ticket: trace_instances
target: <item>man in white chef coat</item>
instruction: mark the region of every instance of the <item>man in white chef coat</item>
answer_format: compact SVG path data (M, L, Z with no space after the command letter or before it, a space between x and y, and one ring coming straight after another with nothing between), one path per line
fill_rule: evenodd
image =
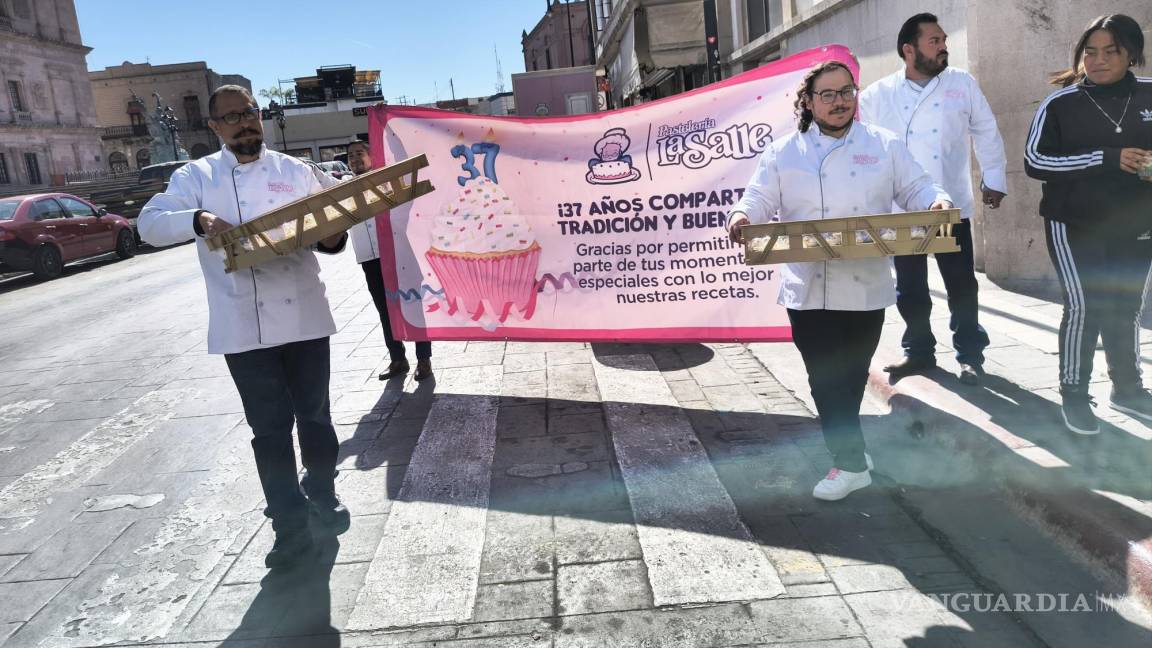
M309 523L310 511L324 530L342 532L349 525L349 513L336 496L334 484L339 444L331 420L328 388L330 365L329 338L336 331L314 253L309 249L226 275L223 258L209 250L204 239L323 189L312 169L299 160L264 147L260 110L250 92L242 86L226 85L214 90L209 102L210 126L223 142L222 150L189 163L174 173L165 192L152 197L138 218L141 239L159 247L195 239L209 304L208 353L223 354L244 406L246 419L253 432L252 444L256 464L276 538L265 562L269 569L291 565L309 553L313 545ZM315 251L335 254L343 249L348 235L344 233L320 242ZM297 428L302 462L308 474L299 482L292 433L294 423Z
M387 309L386 289L383 280L375 219L370 219L353 227L351 233L354 253L365 274L367 286L379 315L390 359L389 367L378 376L381 381L405 376L410 368L406 355L404 343L394 338ZM369 144L362 140L356 139L349 143L347 149L349 167L357 176L373 170ZM433 376L431 363L432 347L430 341L417 341L414 348L418 366L413 376L416 381L422 381Z
M887 213L894 203L907 211L952 208L950 198L917 163L897 136L886 130L856 120L858 89L850 69L840 61L829 61L810 68L796 94L798 130L772 143L761 156L742 197L730 213L728 227L732 240L744 243L743 226L778 219L782 221L813 220ZM814 498L836 501L871 484L872 463L868 455L859 417L870 361L879 342L886 308L896 301L891 262L888 257L788 263L778 266L781 278L778 303L787 309L793 339L802 357L833 467L813 490Z
M959 252L934 255L947 291L951 316L950 323L961 383L976 385L983 374L984 351L990 340L978 321L978 286L974 271L970 220L974 212L969 149L973 147L983 175L981 190L984 206L996 210L1006 194L1006 161L1003 142L993 114L975 79L968 72L948 66L947 36L934 15L922 12L906 20L898 35L898 53L905 67L867 87L860 95L861 119L893 131L904 141L918 163L952 196L964 220L952 230L961 248ZM927 260L924 255L896 256L898 308L907 326L902 340L905 359L884 368L896 379L936 367L935 341L929 321L932 304L927 278Z

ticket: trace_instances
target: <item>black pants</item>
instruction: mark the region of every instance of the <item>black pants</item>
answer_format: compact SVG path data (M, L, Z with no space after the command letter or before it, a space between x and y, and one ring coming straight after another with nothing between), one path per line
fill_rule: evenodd
M1085 392L1092 373L1093 358L1098 338L1102 339L1110 378L1115 387L1122 390L1137 388L1142 384L1139 354L1139 319L1143 304L1143 292L1152 259L1152 240L1138 240L1135 234L1120 236L1098 228L1071 225L1045 220L1045 230L1049 253L1062 285L1064 306L1060 329L1060 380L1062 392Z
M387 309L386 292L381 271L379 258L360 263L365 274L368 288L380 317L387 347L391 361L406 361L406 354L403 342L396 340L392 333ZM418 360L432 358L431 341L415 342L416 356Z
M878 345L884 320L884 310L858 311L804 310L788 309L794 341L803 358L826 444L836 467L849 472L866 471L865 444L860 424L859 411L866 385L870 361Z
M297 530L307 527L308 509L305 497L323 498L333 496L339 443L330 417L329 388L330 356L329 339L327 337L224 356L242 401L247 421L253 432L252 447L267 506L264 513L270 517L277 532ZM299 483L292 436L293 423L297 426L302 463L308 472Z
M978 283L974 273L973 247L970 221L965 220L953 226L953 233L960 247L959 252L934 255L946 289L950 313L950 324L957 361L965 364L982 365L984 361L983 351L989 345L989 338L985 330L978 324ZM897 307L907 327L901 341L906 356L919 358L934 357L936 340L931 330L930 321L932 302L928 284L927 255L905 255L893 257L897 280Z

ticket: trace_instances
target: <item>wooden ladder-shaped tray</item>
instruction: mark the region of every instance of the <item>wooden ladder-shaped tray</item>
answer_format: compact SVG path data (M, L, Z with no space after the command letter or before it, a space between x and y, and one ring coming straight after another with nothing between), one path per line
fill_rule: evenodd
M308 248L322 240L348 230L357 224L435 190L430 181L417 179L418 170L428 166L427 157L421 154L359 176L335 186L287 204L205 240L210 250L223 250L226 273L230 273Z
M884 257L891 256L958 252L959 247L951 231L953 225L961 222L960 210L949 209L816 220L790 221L743 226L742 231L745 238L745 261L747 265L755 265Z

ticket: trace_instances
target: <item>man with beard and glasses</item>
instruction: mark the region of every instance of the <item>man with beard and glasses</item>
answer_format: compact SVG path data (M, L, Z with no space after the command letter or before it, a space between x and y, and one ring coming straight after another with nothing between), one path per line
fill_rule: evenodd
M358 262L364 271L368 288L379 315L390 359L389 367L377 377L384 380L405 376L410 368L406 355L404 344L393 337L387 307L386 292L381 271L379 246L376 231L375 219L371 219L351 229L353 248ZM348 144L347 151L349 168L358 176L373 169L368 142L357 139ZM432 377L431 356L431 341L417 341L415 345L417 367L413 377L417 382Z
M886 130L856 121L857 87L846 65L833 60L811 68L796 92L797 131L772 143L762 155L742 198L730 214L728 228L733 242L744 243L743 225L766 222L777 215L781 221L810 220L888 213L893 203L908 211L951 208L950 198L921 168L898 137ZM871 462L866 452L859 416L870 360L879 342L886 308L897 300L890 259L886 257L782 264L778 303L787 309L794 342L802 356L833 467L812 491L815 499L837 500L871 484Z
M208 353L224 355L253 434L252 447L266 503L265 513L272 521L276 542L264 561L269 568L286 567L308 554L313 545L309 513L316 518L319 530L340 533L349 528L349 513L335 494L338 442L330 415L329 388L329 337L336 331L314 253L309 249L274 259L255 267L227 274L222 257L208 250L205 239L323 189L312 169L302 161L264 147L260 110L248 89L227 84L213 91L209 103L209 125L223 143L222 150L189 163L174 173L165 192L152 197L138 218L141 238L160 247L195 239L209 306ZM348 236L343 232L318 243L316 251L335 254L344 248ZM308 474L299 482L292 432L295 423L303 462Z
M1003 143L993 112L974 78L966 71L948 67L947 36L932 13L920 13L908 19L899 31L897 53L904 62L904 68L870 85L860 96L861 119L893 131L903 140L919 164L954 198L964 220L952 229L961 251L934 255L948 295L950 323L961 383L978 385L983 374L984 351L990 338L978 322L978 285L974 271L971 218L975 210L970 165L969 147L973 147L983 175L981 186L983 202L988 209L997 209L1006 195L1006 161ZM894 261L897 275L897 307L907 326L902 341L905 359L884 368L895 380L936 367L935 339L930 326L931 298L928 285L926 256L898 256Z

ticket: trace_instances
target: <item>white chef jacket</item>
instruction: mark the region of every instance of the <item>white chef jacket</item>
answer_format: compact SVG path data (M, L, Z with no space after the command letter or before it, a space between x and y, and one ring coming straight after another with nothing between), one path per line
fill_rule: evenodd
M769 222L778 210L780 221L811 220L889 213L894 202L907 211L925 210L936 201L950 201L950 197L926 174L895 134L873 125L855 122L841 139L823 136L814 123L806 134L797 131L773 143L762 154L748 186L732 213L743 212L753 224ZM857 311L884 309L896 302L895 282L890 257L791 263L780 265L781 281L778 304L799 311L819 309Z
M971 178L970 139L981 168L984 186L1007 194L1005 150L995 117L976 80L965 70L948 67L922 88L906 78L904 69L871 84L860 94L860 119L895 132L906 145L916 160L952 197L963 218L970 218L975 211Z
M252 220L270 210L323 189L309 166L290 156L263 148L258 159L242 165L228 148L191 162L174 172L165 193L154 195L138 216L138 231L144 241L161 247L194 239L206 285L209 310L208 352L215 354L230 354L330 336L337 332L313 251L304 250L262 263L255 267L226 274L222 255L209 250L203 238L196 236L193 223L195 211L202 208L235 225Z
M357 224L350 229L351 240L357 263L362 263L380 258L378 239L376 233L376 218L372 218L366 221ZM314 171L322 186L326 188L339 184L340 182L352 180L355 176L348 176L341 180L334 177L316 167Z
M353 248L358 263L362 263L380 258L379 245L376 230L376 218L374 217L356 225L350 230Z

